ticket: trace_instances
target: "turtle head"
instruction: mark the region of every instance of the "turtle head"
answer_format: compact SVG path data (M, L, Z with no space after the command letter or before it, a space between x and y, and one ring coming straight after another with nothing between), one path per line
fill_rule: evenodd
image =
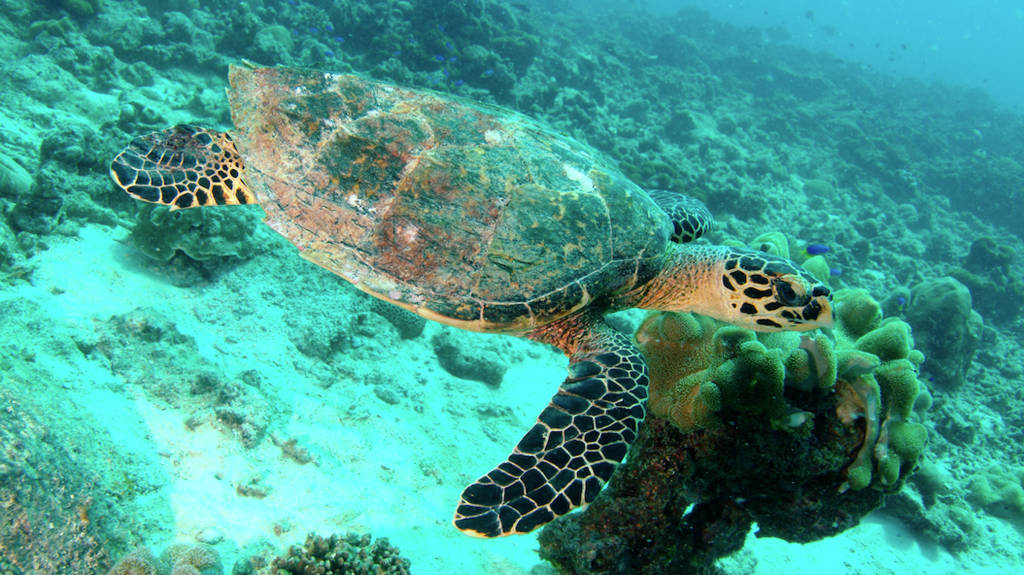
M797 264L786 259L762 252L737 248L724 248L725 252L713 269L718 275L718 287L721 298L714 313L709 314L734 324L758 331L770 331L789 330L802 331L832 326L832 294L830 289Z
M628 292L621 303L613 302L618 307L636 307L656 310L694 312L757 331L805 331L833 325L831 289L797 264L786 259L759 251L733 247L686 244L671 247L660 270L636 291Z

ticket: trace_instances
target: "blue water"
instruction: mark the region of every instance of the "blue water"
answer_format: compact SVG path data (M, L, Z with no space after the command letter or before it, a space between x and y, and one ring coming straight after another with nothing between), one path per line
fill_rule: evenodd
M1010 0L975 2L949 0L934 2L907 0L893 1L879 0L831 2L777 2L766 0L705 0L667 1L650 0L645 4L653 13L670 14L680 7L697 7L730 24L757 28L769 39L827 52L845 60L885 73L976 88L987 93L1002 105L1019 113L1024 112L1024 4Z

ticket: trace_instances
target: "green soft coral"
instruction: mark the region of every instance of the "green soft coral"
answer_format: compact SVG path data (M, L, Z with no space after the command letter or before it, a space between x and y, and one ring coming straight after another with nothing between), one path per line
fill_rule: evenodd
M925 412L930 403L926 387L919 379L918 369L922 360L921 352L915 350L910 325L897 318L883 318L881 305L864 290L841 290L836 296L836 345L848 351L841 358L836 385L838 391L853 389L842 396L838 409L855 419L864 419L865 439L856 457L846 471L847 481L843 488L860 489L869 485L884 490L897 490L916 466L927 442L927 430L922 423ZM881 399L877 407L868 396L876 394Z
M702 316L667 312L651 314L639 329L636 340L650 361L651 377L650 408L653 415L669 418L683 432L720 426L719 412L725 409L752 414L765 414L776 424L784 427L792 423L794 410L790 409L783 397L786 374L786 352L764 346L752 331L724 324ZM804 422L798 417L797 427Z
M879 327L883 316L880 304L863 289L847 289L834 293L835 318L838 328L837 339L841 339L845 343L856 339Z
M761 334L691 314L659 312L649 314L636 334L637 344L648 359L651 375L650 414L668 419L683 432L719 428L725 411L742 417L764 415L774 429L805 433L813 425L814 415L791 406L785 397L788 388L792 393L835 394L836 413L843 425L863 430L863 440L846 469L843 489L860 489L870 486L885 490L896 490L917 464L927 442L927 430L921 422L931 400L917 375L922 356L915 348L909 325L896 318L883 319L880 305L865 290L840 290L837 294L835 342L823 334L805 336L789 333Z
M1007 468L994 467L976 473L969 483L967 500L972 504L984 509L993 515L1009 519L1024 519L1024 468L1014 467Z
M788 238L782 232L766 232L755 238L748 246L752 248L788 259L790 258L790 251Z
M803 261L801 265L817 279L822 282L831 285L831 268L824 255L814 255Z

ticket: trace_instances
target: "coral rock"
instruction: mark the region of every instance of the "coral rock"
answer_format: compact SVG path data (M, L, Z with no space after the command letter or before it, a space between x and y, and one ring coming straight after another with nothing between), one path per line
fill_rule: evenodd
M326 538L309 533L303 547L292 546L286 555L273 559L266 574L317 575L409 575L410 561L401 557L397 548L391 546L385 537L372 541L371 535L350 533L344 536L333 535Z
M937 385L950 389L956 389L965 383L967 372L980 341L983 322L980 315L973 311L971 292L961 283L950 276L926 281L913 286L911 304L906 312L907 320L914 329L917 342L927 359L921 368L932 377Z

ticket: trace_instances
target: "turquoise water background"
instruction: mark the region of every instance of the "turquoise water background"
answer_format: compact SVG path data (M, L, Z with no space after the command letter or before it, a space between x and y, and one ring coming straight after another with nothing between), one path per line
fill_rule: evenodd
M1020 44L1024 33L1024 8L1010 0L998 0L981 4L966 2L871 1L826 3L774 2L744 0L735 2L647 2L653 11L673 12L683 6L705 9L715 17L739 26L751 26L780 41L830 53L847 61L889 74L980 89L991 95L997 103L1019 114L1024 101L1024 81L1020 72L1024 69L1024 47Z

